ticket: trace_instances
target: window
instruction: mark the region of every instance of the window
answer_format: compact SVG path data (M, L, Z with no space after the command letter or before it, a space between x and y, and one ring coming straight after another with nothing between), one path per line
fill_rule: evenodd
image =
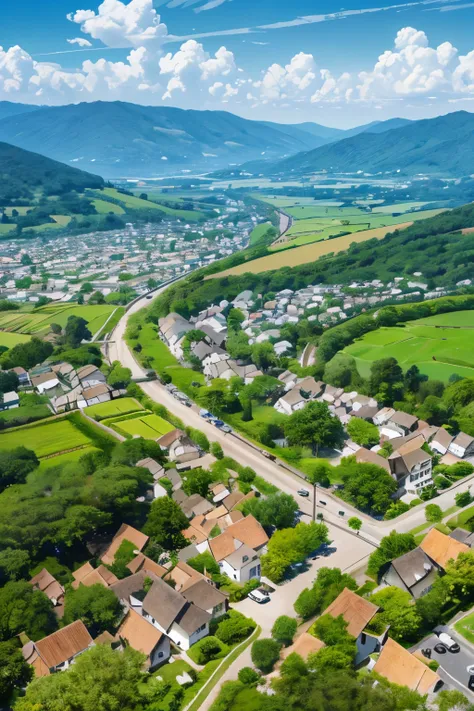
M247 556L243 556L242 561L244 563L246 563L249 559L249 557Z
M206 624L203 625L199 628L197 628L199 629L195 631L198 633L199 633L205 630L206 628Z
M158 657L158 658L162 658L164 657L164 653L163 652L159 652Z
M365 645L366 641L367 641L367 637L365 633L361 633L361 644Z

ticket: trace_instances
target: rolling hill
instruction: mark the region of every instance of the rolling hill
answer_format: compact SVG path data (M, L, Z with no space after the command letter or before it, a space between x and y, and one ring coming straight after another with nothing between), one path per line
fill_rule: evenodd
M370 173L391 172L398 172L403 175L412 175L420 173L459 177L471 174L474 156L474 114L464 111L460 111L435 118L399 124L400 120L389 121L397 127L380 132L381 124L355 136L297 155L276 163L270 170L275 173L292 173L301 174L318 171L343 172L351 173L361 171Z
M0 202L7 204L9 200L15 200L21 198L29 198L32 193L40 191L45 195L51 195L64 193L74 189L82 192L85 188L101 188L104 184L104 180L99 176L68 166L35 153L4 143L0 143Z
M40 151L51 158L87 169L93 169L108 177L130 175L150 177L188 169L211 170L266 156L274 160L319 146L325 139L296 126L282 126L244 119L227 112L186 110L168 107L148 107L120 102L97 102L55 107L40 107L36 111L19 113L0 119L0 140L31 151Z

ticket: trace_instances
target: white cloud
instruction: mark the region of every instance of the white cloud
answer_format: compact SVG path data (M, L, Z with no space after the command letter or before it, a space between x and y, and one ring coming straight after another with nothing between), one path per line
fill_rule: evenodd
M217 80L221 77L228 77L235 73L237 69L233 53L222 47L215 53L214 57L204 50L203 45L193 40L185 42L175 54L169 53L159 60L161 75L170 76L163 99L171 99L176 92L189 93L194 93L206 86L208 89L222 83ZM220 85L213 92L207 91L213 96L217 95Z
M88 40L84 38L76 38L72 39L67 39L67 42L72 45L77 45L82 48L92 47L92 43Z

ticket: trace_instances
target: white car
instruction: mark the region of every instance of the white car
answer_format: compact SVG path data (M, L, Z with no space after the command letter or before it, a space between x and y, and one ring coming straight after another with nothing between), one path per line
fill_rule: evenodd
M439 641L451 652L459 652L460 648L459 644L448 634L446 632L442 632L438 634Z
M262 604L266 603L270 601L270 597L268 594L264 593L257 589L258 590L251 591L248 596L250 599L260 604Z

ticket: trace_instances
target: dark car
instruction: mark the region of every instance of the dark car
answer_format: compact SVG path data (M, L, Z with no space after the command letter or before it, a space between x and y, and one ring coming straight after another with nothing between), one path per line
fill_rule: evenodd
M445 654L447 650L445 646L443 644L439 643L434 646L434 650L439 654Z
M468 688L472 691L474 691L474 675L470 675L468 682Z
M276 456L272 454L265 450L261 450L262 455L268 459L272 460L270 461L274 461L276 460Z

